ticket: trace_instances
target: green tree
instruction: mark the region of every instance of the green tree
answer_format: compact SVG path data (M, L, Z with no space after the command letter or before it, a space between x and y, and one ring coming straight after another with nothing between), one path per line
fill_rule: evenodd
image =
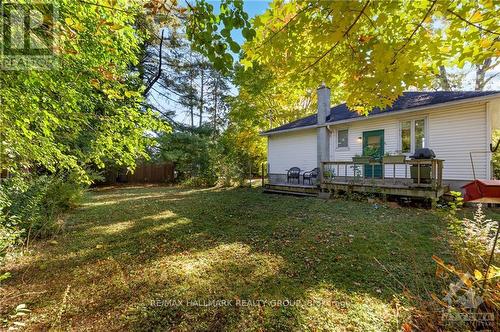
M45 28L60 40L55 50L61 66L49 71L3 71L0 76L0 101L2 108L0 115L1 133L0 169L15 171L25 167L40 166L50 171L71 170L81 175L83 180L88 180L86 170L88 166L102 168L107 162L132 168L138 158L147 157L146 147L156 142L149 133L170 130L157 112L152 112L143 98L144 90L149 90L162 70L161 64L156 72L148 67L144 59L151 50L162 44L156 31L159 27L177 29L182 22L188 26L188 34L193 42L192 47L206 52L206 56L224 71L232 65L226 44L235 44L230 35L222 37L216 29L198 30L215 16L210 10L211 6L203 1L198 1L189 11L175 1L157 0L104 0L100 2L56 0L55 4L59 11L59 21ZM223 35L235 28L248 26L240 1L223 1L224 11L217 15L217 24L224 26ZM201 35L205 31L210 31L218 41L215 47ZM28 7L32 4L28 0L24 5Z
M241 62L248 67L255 63L263 64L278 80L287 82L292 85L301 84L304 91L315 88L323 82L332 87L332 96L337 101L346 101L351 108L365 114L375 107L385 107L391 105L402 92L410 88L423 88L429 86L443 63L448 60L460 67L467 63L480 64L488 58L500 55L498 3L488 0L474 2L435 0L397 2L364 0L360 1L310 1L294 2L274 1L266 12L253 20L257 37L243 46L246 56Z
M231 84L229 78L221 74L219 71L212 67L207 67L206 97L205 104L212 130L214 135L219 135L226 127L229 108L228 101L230 97Z
M201 54L207 57L216 69L226 73L232 69L234 61L234 56L230 53L237 53L241 50L240 46L232 37L231 32L236 29L241 31L243 35L247 40L251 40L254 36L255 32L252 28L248 15L243 8L243 0L222 0L220 3L218 13L215 13L214 6L208 2L203 0L196 0L195 4L191 5L189 1L186 1L190 11L190 18L187 22L186 30L188 38L192 43L192 48Z
M210 156L214 143L211 139L212 134L211 129L207 126L201 127L190 127L164 134L158 137L159 148L157 158L161 160L174 161L179 180L185 180L196 177L202 179L208 185L212 185L216 180L216 175L211 164L211 160Z
M138 74L131 69L138 64L141 43L146 36L135 28L136 19L143 9L139 2L115 1L116 10L75 1L59 0L58 4L60 20L51 28L58 36L59 42L56 52L61 65L53 70L39 71L31 70L2 72L0 76L0 101L3 109L0 114L1 132L1 160L0 169L17 170L23 167L40 166L52 172L65 169L77 172L86 180L86 167L91 166L101 168L108 161L133 168L138 157L146 156L145 147L152 142L146 131L169 130L151 111L142 107L142 83Z
M260 135L261 132L286 123L309 114L315 113L316 101L315 90L303 90L301 86L277 79L267 67L256 63L252 68L245 70L240 66L236 71L233 82L238 88L238 96L227 98L229 107L227 117L228 125L223 138L225 145L231 152L232 158L240 168L244 167L248 173L249 164L253 164L252 169L257 170L266 160L266 139Z

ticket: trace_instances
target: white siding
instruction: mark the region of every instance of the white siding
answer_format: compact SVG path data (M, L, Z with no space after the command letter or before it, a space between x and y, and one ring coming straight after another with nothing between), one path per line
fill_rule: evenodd
M439 158L445 160L444 165L443 178L457 180L469 180L473 178L472 169L469 152L473 152L473 159L477 178L486 178L487 161L487 155L486 153L489 143L486 139L486 110L485 103L480 104L469 104L466 106L439 109L430 113L429 120L429 135L430 140L429 144Z
M362 155L362 139L364 131L380 130L384 130L384 152L394 152L399 150L399 142L398 138L399 128L399 121L391 117L383 117L385 118L373 119L369 119L352 122L348 124L336 126L333 127L333 138L330 145L330 152L331 160L348 161L352 160L352 157L356 155ZM339 129L348 129L349 133L348 149L341 148L337 149L336 132ZM392 167L387 166L385 172L386 176L392 176ZM348 177L353 175L353 168L348 166L347 173ZM401 173L397 176L404 176L404 169L398 169L396 174ZM339 168L338 175L345 175L345 169Z
M302 130L286 133L272 135L268 137L268 155L269 173L285 174L288 169L295 166L300 168L302 170L311 170L317 166L317 138L316 129L309 130Z
M379 130L384 130L384 152L395 152L401 150L400 141L400 124L402 120L426 118L426 143L429 148L433 149L437 157L444 160L443 179L470 181L473 177L469 154L472 150L476 174L477 178L487 178L488 166L488 158L486 152L489 148L490 140L487 136L487 115L485 102L474 102L460 105L444 107L421 111L365 119L342 124L328 126L332 131L330 142L330 160L345 161L350 161L355 154L362 155L362 137L364 131ZM316 167L317 157L317 139L316 128L272 135L268 139L268 159L270 173L285 173L290 167L297 166L304 170L309 170ZM349 148L336 149L336 130L349 128ZM397 169L397 176L405 176L405 169L400 165ZM491 116L493 121L498 110L493 100L490 108L495 111ZM385 172L386 176L392 176L392 166L387 166ZM352 176L352 168L348 168L348 175ZM343 175L345 170L341 169L338 175Z
M500 129L500 98L490 101L489 104L490 113L491 121L491 129L492 131Z
M437 157L444 160L443 178L447 180L469 180L473 178L469 154L470 151L479 153L473 153L476 177L485 179L487 175L487 157L485 152L489 143L486 136L486 107L484 102L451 107L399 114L378 118L370 118L340 125L330 126L333 130L330 148L331 160L351 160L354 155L362 153L362 141L358 138L363 136L363 131L384 130L384 152L395 152L401 150L400 143L400 122L405 119L415 119L425 117L427 121L426 143L429 148L433 149ZM336 149L335 130L349 128L349 149ZM404 176L405 169L399 165L396 171L397 176ZM387 166L385 173L388 177L392 176L392 166ZM341 169L338 175L343 175L345 170ZM348 175L352 175L352 169L348 169Z

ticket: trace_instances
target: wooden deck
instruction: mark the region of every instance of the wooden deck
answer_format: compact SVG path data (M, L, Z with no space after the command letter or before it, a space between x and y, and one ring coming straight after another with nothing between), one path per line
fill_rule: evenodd
M322 191L333 192L341 191L346 192L375 193L377 194L424 198L429 199L435 202L449 189L442 182L442 178L443 160L433 159L431 160L409 160L399 163L389 163L373 162L366 164L358 164L352 161L334 161L321 163L321 173L320 186ZM376 178L374 169L378 167L380 175ZM372 175L367 177L366 174Z
M318 196L320 191L320 187L316 185L308 185L289 183L266 183L263 187L263 191L267 193L275 193L296 195L305 196Z
M348 192L373 193L376 194L400 196L426 198L436 200L440 198L448 189L445 187L434 188L409 185L402 185L386 183L354 182L333 181L331 182L326 182L321 184L321 190L326 191L335 192L339 191Z
M383 196L389 195L427 199L434 203L448 191L448 187L443 185L442 178L443 161L436 159L431 160L408 160L398 163L389 163L373 162L366 164L358 164L352 161L330 161L321 163L320 178L315 185L300 183L285 182L286 174L273 174L266 179L262 177L263 192L311 196L320 196L325 197L338 192L354 192L379 194Z

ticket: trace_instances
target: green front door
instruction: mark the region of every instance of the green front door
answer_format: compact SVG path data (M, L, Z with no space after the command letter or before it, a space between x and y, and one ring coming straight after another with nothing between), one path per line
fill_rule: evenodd
M381 159L384 154L384 130L376 130L370 131L363 132L363 156L370 156L374 157L377 161ZM364 168L364 173L365 177L372 178L370 177L378 178L382 178L382 165L372 165L366 164Z

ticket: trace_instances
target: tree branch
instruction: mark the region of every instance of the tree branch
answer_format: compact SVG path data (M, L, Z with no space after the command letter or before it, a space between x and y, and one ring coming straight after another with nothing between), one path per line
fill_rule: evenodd
M363 11L363 16L367 18L369 22L372 26L374 28L376 28L376 26L372 19L364 12ZM349 11L354 12L358 12L360 11L350 10Z
M189 96L183 95L173 90L165 85L161 82L161 81L157 83L164 89L178 96L178 97L185 98L189 98Z
M309 70L318 63L337 47L341 40L339 40L329 49L322 55L309 65L307 67L304 71L304 72ZM363 14L367 7L370 2L370 0L368 0L365 4L362 9L353 22L344 33L342 38L344 38L348 35L350 31L355 25Z
M484 85L484 86L495 77L499 75L500 73L500 72L498 72L490 76L486 79L485 78Z
M83 0L78 0L78 2L85 4L112 10L114 11L118 11L130 14L135 14L131 12L126 10L115 7L105 5L97 3L87 1Z
M500 64L500 60L494 62L492 59L492 63L486 68L485 67L485 71L487 71L493 69Z
M427 11L425 15L421 21L417 26L409 37L406 41L396 52L393 57L393 62L392 60L391 65L395 64L398 55L409 43L412 39L413 37L419 29L423 24L427 18L429 16L437 1L438 0L434 0L433 2Z
M496 35L500 36L500 33L498 33L482 27L479 25L472 22L471 22L453 11L449 9L447 9L447 11L466 23L473 26L482 31L483 31Z
M168 116L168 112L173 112L167 110L161 109L158 107L154 105L150 104L143 104L144 107L151 107L151 108L159 113L166 118L173 127L178 128L179 128L179 123L177 123L169 114Z
M158 71L156 75L148 84L144 92L144 96L145 94L146 96L156 82L160 77L162 72L162 51L163 45L164 29L162 29L160 45L159 52L159 62Z
M178 104L182 105L183 104L179 101L174 99L162 92L161 92L155 88L152 88L152 90L156 92L160 96L169 100ZM154 97L153 98L156 100Z

